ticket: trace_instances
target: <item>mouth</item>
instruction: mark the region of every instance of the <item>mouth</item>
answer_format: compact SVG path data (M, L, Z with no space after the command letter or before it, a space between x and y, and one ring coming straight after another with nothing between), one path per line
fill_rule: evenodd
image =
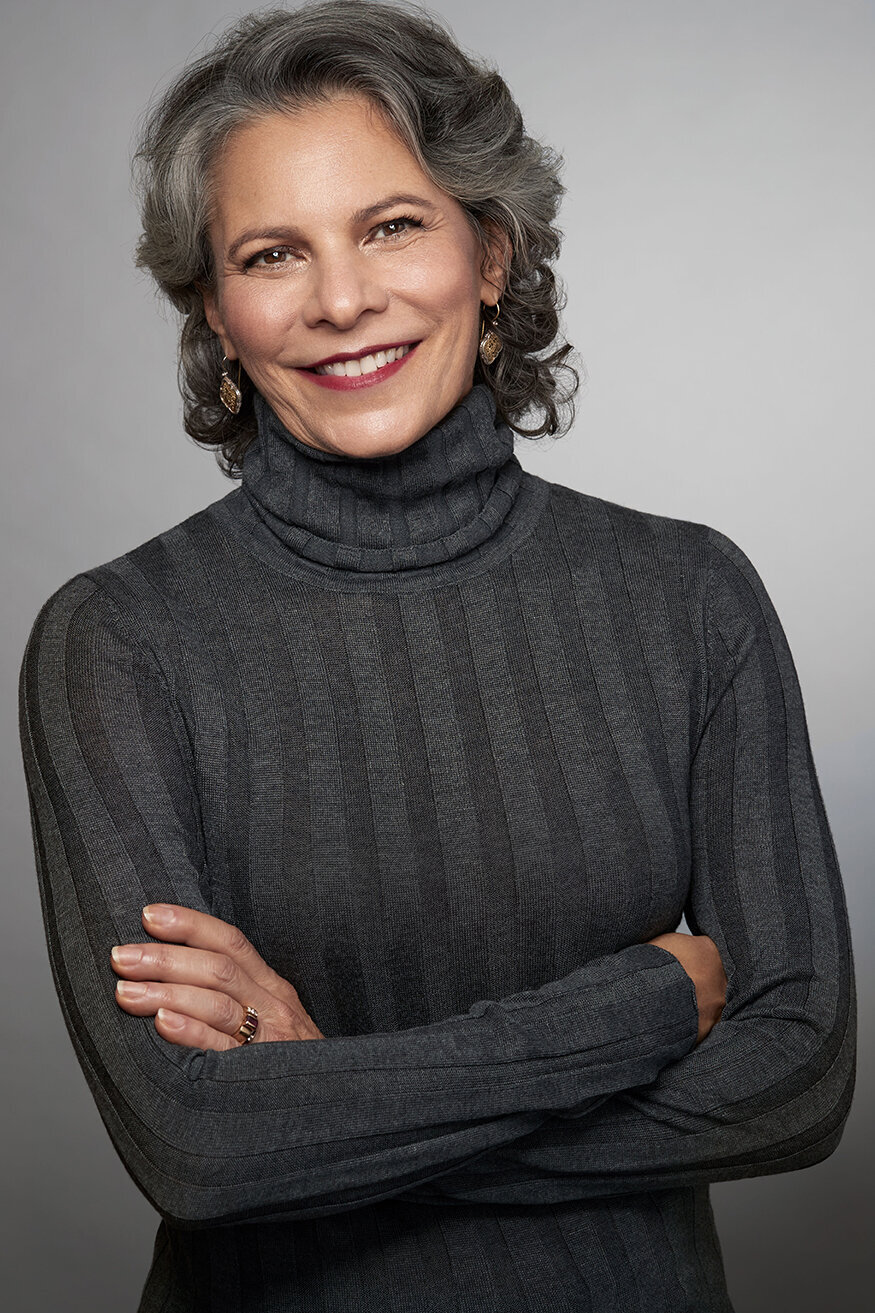
M345 390L376 384L396 373L414 353L420 343L416 341L388 346L369 347L357 354L338 354L298 371L319 385L336 390Z

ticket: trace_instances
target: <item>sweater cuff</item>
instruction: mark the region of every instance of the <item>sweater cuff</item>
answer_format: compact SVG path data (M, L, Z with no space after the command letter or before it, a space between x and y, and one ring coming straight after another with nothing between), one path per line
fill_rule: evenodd
M660 976L661 981L669 980L671 988L666 990L666 1004L671 1006L679 1023L686 1019L689 1029L689 1046L684 1053L691 1051L695 1046L698 1038L699 1018L698 1000L694 983L677 957L666 949L658 945L647 943L637 947L641 952L647 951L652 957L655 963L662 961Z

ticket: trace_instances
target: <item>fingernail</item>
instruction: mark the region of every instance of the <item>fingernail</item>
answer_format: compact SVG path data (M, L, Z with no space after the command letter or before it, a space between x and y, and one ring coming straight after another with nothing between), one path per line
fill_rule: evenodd
M122 980L117 983L116 988L118 994L130 1000L139 999L145 997L148 991L148 987L145 983L126 981Z
M127 966L136 964L142 959L142 948L138 945L123 945L114 947L111 951L111 955L114 962L121 966Z
M169 925L174 919L174 913L171 906L160 904L144 906L143 914L147 920L158 926Z
M168 1029L177 1031L183 1029L186 1020L178 1015L163 1008L159 1008L157 1014L163 1025Z

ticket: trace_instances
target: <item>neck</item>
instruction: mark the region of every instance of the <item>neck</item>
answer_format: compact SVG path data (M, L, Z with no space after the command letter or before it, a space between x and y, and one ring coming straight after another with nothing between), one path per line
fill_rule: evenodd
M491 391L482 384L475 387L440 423L400 453L370 458L329 453L305 444L288 431L260 395L254 398L259 434L244 458L242 488L253 509L269 530L298 556L343 571L368 572L413 570L462 557L495 535L511 512L524 475L513 451L513 431L497 420Z

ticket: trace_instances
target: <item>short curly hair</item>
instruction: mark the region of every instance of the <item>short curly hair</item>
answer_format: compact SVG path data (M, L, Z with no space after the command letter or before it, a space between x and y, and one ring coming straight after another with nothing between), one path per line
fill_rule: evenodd
M242 411L234 417L217 400L223 351L206 321L201 289L213 286L214 268L208 233L211 176L215 161L233 132L256 117L344 95L365 96L377 107L432 181L461 205L486 257L496 230L508 238L510 258L501 303L502 354L487 368L477 359L475 380L491 387L500 418L528 438L568 431L579 377L569 359L573 349L560 335L561 290L552 267L562 238L554 222L562 192L559 155L526 134L520 111L500 74L464 53L436 18L417 6L382 3L378 0L332 0L291 10L273 9L250 14L228 29L208 52L187 66L146 115L134 161L143 224L136 258L181 315L179 374L186 431L199 443L215 449L222 470L239 478L243 457L256 432L251 386L244 379Z

